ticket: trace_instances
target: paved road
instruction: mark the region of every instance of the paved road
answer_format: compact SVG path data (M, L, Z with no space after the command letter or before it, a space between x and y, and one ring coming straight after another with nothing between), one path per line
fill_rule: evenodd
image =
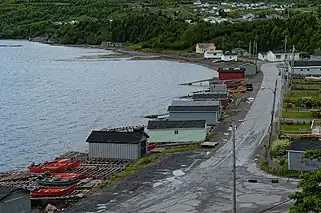
M221 149L214 153L212 157L187 173L179 175L166 182L143 193L129 196L120 203L116 202L107 204L108 211L102 209L98 212L113 213L139 213L156 212L177 213L198 212L211 213L215 212L230 213L232 209L231 201L232 171L231 173L232 161L232 142L228 141ZM272 106L273 93L268 90L260 90L245 120L238 128L236 132L237 154L237 191L238 213L259 213L264 210L287 199L287 196L294 190L296 182L288 182L283 179L278 183L271 183L272 176L262 173L256 166L253 160L254 153L268 131ZM267 88L273 88L275 83L275 78L280 78L278 75L278 70L275 64L266 64L261 67L264 74L262 85ZM284 213L290 205L287 204L265 212ZM259 183L249 183L247 179L257 179ZM277 100L280 100L280 92L277 92Z

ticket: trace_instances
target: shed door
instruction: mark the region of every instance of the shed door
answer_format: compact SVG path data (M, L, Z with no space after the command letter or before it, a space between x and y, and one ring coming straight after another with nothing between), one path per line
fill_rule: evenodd
M142 156L146 154L147 144L147 140L143 140L142 142L141 140L141 156Z

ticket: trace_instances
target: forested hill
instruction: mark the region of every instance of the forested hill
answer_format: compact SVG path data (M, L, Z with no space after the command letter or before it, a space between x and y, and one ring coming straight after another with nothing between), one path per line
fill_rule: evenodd
M285 35L289 45L294 45L301 51L311 52L321 49L321 27L319 18L309 13L294 14L289 20L275 20L244 22L232 24L228 23L214 24L202 21L198 16L189 16L193 24L189 24L185 21L187 17L183 17L176 14L170 15L162 9L151 10L148 4L158 4L157 1L142 5L138 10L129 3L122 4L105 0L59 0L55 4L54 0L37 2L31 0L27 2L23 1L2 2L0 1L0 38L20 39L39 36L51 38L55 38L59 43L68 44L99 44L103 41L125 42L139 45L146 48L183 50L184 49L192 49L197 42L213 41L220 48L227 50L236 47L247 48L249 41L257 40L259 51L283 48ZM163 1L157 8L167 8L166 4L186 4L190 2L182 0L180 1Z

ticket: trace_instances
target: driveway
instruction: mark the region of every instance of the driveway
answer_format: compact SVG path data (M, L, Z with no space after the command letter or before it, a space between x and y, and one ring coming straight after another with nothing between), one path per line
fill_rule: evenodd
M232 213L231 197L232 193L232 141L229 140L226 144L214 153L213 152L211 157L186 173L179 173L158 184L146 191L130 195L125 192L121 201L112 200L99 209L95 212L114 213L145 213L149 212L179 213L195 212L211 213L215 212ZM236 132L237 176L237 195L238 213L254 213L267 212L282 213L286 212L290 204L288 201L283 205L278 205L288 200L288 195L294 191L297 181L289 182L285 179L279 179L279 183L272 183L273 176L266 174L258 169L254 161L254 154L262 141L264 136L268 133L272 106L273 94L269 89L259 91L254 101L250 110L244 120L239 126ZM276 64L263 64L261 69L264 74L262 86L266 88L273 88L275 84L275 80L279 78ZM280 88L277 92L276 100L280 100ZM250 183L248 179L254 179L258 181L257 183ZM274 209L269 210L273 205L277 205ZM280 106L277 101L276 106Z

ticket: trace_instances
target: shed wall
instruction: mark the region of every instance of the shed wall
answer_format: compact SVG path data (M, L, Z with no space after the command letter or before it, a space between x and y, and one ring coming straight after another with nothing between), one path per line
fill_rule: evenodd
M256 73L256 65L244 64L246 65L242 65L239 67L244 68L245 68L245 75L248 76L255 75Z
M132 144L112 143L89 143L89 157L92 158L103 158L116 159L120 159L135 160L140 158L141 154L140 148L140 144Z
M232 72L219 72L219 79L222 80L237 79L245 78L244 77L244 72L236 72L238 73L234 72L236 73Z
M0 202L0 212L3 213L31 213L31 203L30 196L29 192L19 191L15 192L14 192L10 195L6 197L2 200Z
M321 56L319 55L311 55L310 58L310 60L315 60L320 61L321 60Z
M319 67L315 67L311 68L311 67L294 68L294 74L305 75L321 75L321 66Z
M189 141L197 142L204 141L206 136L206 129L204 128L192 128L194 129L154 129L148 130L148 133L150 137L149 142L153 143L170 142L191 142ZM177 131L178 134L175 134L175 130Z
M218 114L217 112L170 112L169 115L169 120L206 120L206 123L209 125L215 125L219 119Z
M303 152L292 151L288 151L288 169L298 171L313 171L320 168L321 166L321 162L317 161L319 160L315 160L303 159L302 161Z

